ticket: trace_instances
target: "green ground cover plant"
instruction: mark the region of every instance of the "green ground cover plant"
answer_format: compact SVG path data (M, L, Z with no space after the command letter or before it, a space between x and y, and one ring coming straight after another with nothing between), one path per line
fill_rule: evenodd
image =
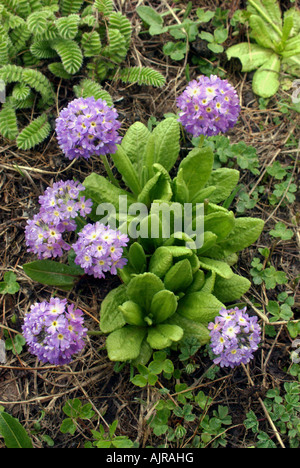
M119 79L129 83L136 83L162 87L165 81L161 73L149 67L127 67L124 63L130 47L132 28L130 21L116 9L112 0L99 0L92 2L62 0L34 2L11 0L0 2L0 31L1 37L0 64L0 78L6 85L6 101L0 113L0 133L10 140L16 140L19 149L29 150L47 138L51 132L50 116L58 105L57 96L61 80L72 81L74 94L78 96L93 96L105 99L112 105L112 99L109 93L103 89L102 81ZM18 116L25 110L34 108L39 115L25 124L20 121Z
M283 72L295 77L299 77L300 65L300 36L299 31L300 17L299 10L294 7L286 11L283 16L281 9L280 4L277 0L248 0L247 5L248 18L250 29L249 37L254 41L237 44L227 49L226 52L228 58L237 57L242 63L242 71L249 72L256 70L254 75L252 84L253 90L256 94L264 98L270 98L278 91L281 81L280 77Z

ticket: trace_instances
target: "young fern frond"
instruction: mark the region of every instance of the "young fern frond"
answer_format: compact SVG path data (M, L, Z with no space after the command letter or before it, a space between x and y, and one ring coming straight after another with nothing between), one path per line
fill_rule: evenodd
M97 20L95 15L91 14L87 14L87 15L81 17L80 22L80 26L88 26L92 28L96 28Z
M54 40L60 37L56 26L54 22L49 22L46 29L43 33L35 35L34 40L39 41L49 41Z
M2 5L6 8L7 11L14 14L17 6L18 1L16 0L1 0L0 3Z
M136 83L140 85L146 85L156 87L162 87L165 83L165 77L159 72L149 67L130 67L121 69L116 72L113 78L115 80L120 79L126 83Z
M39 0L28 0L28 4L29 2L31 12L33 12L37 11L41 9L41 1Z
M28 41L31 36L31 34L25 22L25 24L16 28L11 32L10 37L12 43L13 51L12 56L16 56L21 50L25 49L27 41Z
M7 138L10 140L14 140L16 137L18 133L18 129L16 113L14 109L9 103L5 103L3 106L2 110L0 112L0 133L1 133L3 137Z
M94 59L93 61L89 63L87 68L89 69L88 76L95 80L95 77L97 77L97 81L103 81L107 76L110 70L115 68L115 65L111 63L105 61L101 59L97 60L98 59ZM104 55L104 52L101 53Z
M31 91L30 87L23 83L17 83L14 87L12 93L12 97L17 101L23 101L29 97Z
M23 63L25 67L37 67L40 63L40 59L39 59L33 55L30 51L25 51L22 56L23 60Z
M112 98L99 83L105 79L120 79L126 82L162 86L164 79L159 73L151 69L139 69L138 67L122 70L121 65L125 59L129 50L132 31L131 23L123 14L115 9L116 2L111 0L0 0L0 79L6 84L15 83L7 88L6 106L2 118L2 130L5 124L5 112L9 115L9 122L15 122L16 109L33 109L44 112L55 103L55 92L52 84L41 70L47 69L56 77L72 81L73 77L81 70L84 58L86 59L85 68L89 78L83 79L73 88L77 96L101 98L112 106ZM31 147L40 142L43 135L48 135L48 122L36 119L20 133L18 143L22 149ZM11 124L11 128L3 131L6 136L16 137L17 127ZM31 129L38 129L38 138L30 136Z
M72 76L72 75L66 72L61 62L54 62L48 65L48 68L56 77L69 80Z
M9 62L8 49L9 40L7 36L2 34L0 34L0 66L5 65L7 65Z
M31 90L30 93L26 99L20 100L13 97L12 95L8 97L6 102L10 105L16 110L21 109L32 109L34 105L35 101L35 96L33 92Z
M57 19L55 23L60 37L67 39L74 39L76 36L78 32L78 27L80 20L80 16L77 14L71 14L67 17L62 17Z
M95 0L94 4L94 8L97 9L100 14L105 17L109 17L114 10L114 4L112 0Z
M108 58L116 64L120 64L126 57L128 50L126 43L126 39L117 29L109 28L108 31L108 38L109 44L103 51L103 55Z
M44 11L37 11L29 15L29 16L27 20L27 26L30 32L35 35L39 35L44 33L47 29L48 25L48 21L49 13Z
M24 24L26 24L25 23L24 19L19 16L4 11L2 15L3 19L5 19L6 28L9 29L14 29Z
M80 48L76 42L70 39L58 39L52 42L52 47L57 53L60 57L65 70L72 75L79 71L82 65L83 59L82 52Z
M5 83L18 82L22 80L22 78L23 68L20 66L8 64L0 68L0 79L4 81Z
M109 17L109 29L114 29L118 30L124 37L125 39L125 45L128 49L129 48L131 37L132 31L132 27L130 21L123 15L119 12L113 12Z
M31 45L30 50L33 56L39 59L47 59L57 57L57 53L56 52L51 46L49 41L43 40L45 41L36 41Z
M27 84L34 89L41 95L42 99L44 105L52 105L54 102L54 93L52 85L46 76L40 72L36 70L32 69L24 69L22 75L22 81Z
M47 119L47 114L43 114L37 118L33 121L21 131L17 138L17 145L19 149L27 150L35 146L40 143L47 138L51 131L51 127Z
M103 88L100 84L92 80L88 79L84 79L77 85L73 87L76 97L82 97L84 98L94 96L95 99L101 99L105 100L108 105L111 106L113 105L113 101L111 95L106 91Z
M61 12L63 16L67 16L71 14L77 13L79 12L82 5L84 3L83 0L61 0Z
M32 11L29 3L28 0L20 0L16 2L17 4L15 8L15 14L16 14L22 18L25 20Z
M95 31L90 31L92 32L87 32L83 33L81 43L85 58L86 57L93 57L100 54L102 47L101 40L99 34Z

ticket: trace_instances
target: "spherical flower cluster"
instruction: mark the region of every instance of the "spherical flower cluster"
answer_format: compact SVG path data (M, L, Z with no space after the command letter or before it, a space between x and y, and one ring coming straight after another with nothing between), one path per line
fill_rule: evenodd
M25 230L25 239L28 247L28 251L38 255L39 259L62 256L64 250L70 250L70 246L64 241L63 236L65 232L75 231L77 226L75 220L78 215L85 216L91 212L92 201L80 195L86 188L78 182L72 181L60 181L47 188L43 195L39 197L39 202L41 206L39 213L35 215L32 219L28 221Z
M79 240L73 244L73 248L76 255L75 259L75 263L81 266L84 270L86 274L92 275L96 278L105 278L105 273L109 272L115 276L117 273L117 268L123 268L126 264L128 259L122 258L123 252L123 247L126 247L129 240L127 236L100 223L99 221L94 224L87 224L78 234Z
M103 155L116 153L116 145L122 140L118 133L121 123L117 120L118 114L114 107L109 107L105 101L101 99L95 100L94 96L87 98L78 98L69 103L69 105L61 111L56 121L56 132L59 145L67 158L71 160L82 157L88 159L93 155Z
M62 365L70 363L74 355L83 349L85 344L84 339L88 331L84 326L83 312L78 309L74 310L74 304L68 305L66 299L51 298L49 302L43 302L32 305L30 312L26 314L22 328L23 335L29 347L30 352L39 358L42 362L57 365Z
M180 110L179 115L179 120L185 128L187 132L192 134L195 138L201 135L210 136L216 135L221 132L225 133L236 124L240 111L239 98L234 88L229 84L227 80L223 80L216 76L211 74L210 78L205 76L201 76L196 80L190 82L183 93L177 99L177 105Z
M215 321L210 323L208 327L210 331L211 343L210 345L215 356L214 363L218 364L222 367L229 367L234 368L242 363L247 364L253 357L253 352L257 350L260 339L261 330L258 321L257 317L250 317L246 312L246 308L241 310L237 308L227 310L222 308L218 317L216 317Z

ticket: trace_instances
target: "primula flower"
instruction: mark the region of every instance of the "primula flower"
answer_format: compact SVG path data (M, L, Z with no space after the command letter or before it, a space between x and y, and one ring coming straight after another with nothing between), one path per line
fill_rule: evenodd
M105 273L108 272L116 276L118 268L122 268L127 263L127 259L122 258L123 252L123 247L126 247L129 240L127 236L100 223L99 221L94 224L87 224L78 234L79 239L72 246L76 255L75 259L75 263L81 266L84 270L86 274L92 275L96 278L105 278Z
M207 326L210 331L211 343L210 345L215 356L214 363L218 364L222 367L229 367L234 368L242 363L247 364L253 357L253 352L257 350L260 340L261 330L259 326L257 317L250 317L246 312L246 308L241 310L237 308L227 310L222 308L218 317Z
M236 124L240 111L239 98L234 88L229 84L227 80L223 80L216 76L211 74L210 78L205 76L201 76L196 80L191 81L183 92L177 99L177 105L180 110L179 115L179 120L188 133L190 133L195 137L202 135L211 136L226 132Z
M47 188L43 195L39 197L39 202L41 206L39 213L35 215L32 219L28 221L25 230L25 238L28 249L28 251L37 254L40 259L62 256L64 251L70 250L70 246L64 241L63 236L64 232L70 232L75 231L77 226L75 220L78 215L84 216L91 213L92 201L81 196L79 200L79 194L85 190L85 187L78 182L70 181L60 181Z
M26 314L22 328L23 335L29 347L30 352L39 358L42 362L57 365L62 365L70 363L74 354L78 353L84 348L85 344L84 339L88 331L84 327L83 312L78 309L74 310L74 304L68 305L66 299L51 298L49 302L34 303L31 307L30 312Z
M114 107L109 107L105 101L101 99L96 100L93 96L87 98L78 98L69 103L69 105L61 111L56 121L56 132L59 145L67 158L71 160L82 157L88 159L93 155L103 155L116 153L116 145L122 140L118 133L121 123L117 120L118 114Z

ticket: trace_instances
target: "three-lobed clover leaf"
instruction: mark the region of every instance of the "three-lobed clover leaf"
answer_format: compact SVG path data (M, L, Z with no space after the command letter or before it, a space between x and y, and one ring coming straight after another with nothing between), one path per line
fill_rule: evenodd
M16 275L12 272L9 271L4 274L4 281L0 282L0 294L14 294L19 291L20 287L20 285L18 284Z

